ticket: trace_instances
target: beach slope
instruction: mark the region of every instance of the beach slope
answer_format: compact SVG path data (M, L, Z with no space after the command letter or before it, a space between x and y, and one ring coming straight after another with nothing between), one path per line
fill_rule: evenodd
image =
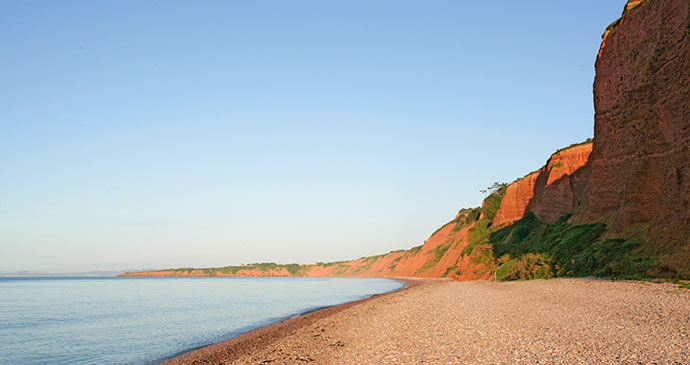
M258 330L228 341L201 349L171 361L170 363L290 364L310 362L326 364L437 363L554 363L690 363L690 292L671 284L658 284L581 279L563 279L508 282L475 281L467 282L426 279L419 279L407 289L357 302L331 308Z

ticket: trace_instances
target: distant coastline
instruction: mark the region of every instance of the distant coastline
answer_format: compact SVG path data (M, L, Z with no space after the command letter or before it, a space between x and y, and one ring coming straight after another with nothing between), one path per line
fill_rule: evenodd
M122 271L99 271L77 272L46 272L24 271L10 272L4 273L0 273L0 277L116 277L128 271L120 270Z

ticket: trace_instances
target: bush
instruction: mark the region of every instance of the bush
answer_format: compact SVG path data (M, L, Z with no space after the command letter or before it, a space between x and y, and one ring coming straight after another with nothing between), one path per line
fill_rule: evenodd
M470 209L462 209L458 214L458 216L450 223L455 223L455 227L453 228L452 232L457 232L478 220L481 214L481 207Z
M550 260L546 255L529 253L516 259L511 259L499 267L496 272L496 280L516 280L543 279L550 278L554 276Z

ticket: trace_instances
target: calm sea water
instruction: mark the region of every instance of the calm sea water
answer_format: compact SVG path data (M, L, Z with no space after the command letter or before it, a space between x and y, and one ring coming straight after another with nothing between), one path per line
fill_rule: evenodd
M339 304L398 289L404 285L396 281L384 279L352 278L0 278L0 364L102 364L106 363L131 364L153 363L199 347L224 340L256 328L316 309Z

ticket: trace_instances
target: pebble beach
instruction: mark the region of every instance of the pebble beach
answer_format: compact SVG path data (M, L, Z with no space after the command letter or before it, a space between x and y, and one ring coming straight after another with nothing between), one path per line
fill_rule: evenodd
M292 364L305 363L328 364L365 364L544 363L690 363L690 290L682 289L673 284L658 284L639 282L617 282L593 279L562 279L507 282L479 281L463 282L438 279L411 279L402 279L407 285L406 289L322 310L253 331L233 339L203 348L171 360L166 364Z

